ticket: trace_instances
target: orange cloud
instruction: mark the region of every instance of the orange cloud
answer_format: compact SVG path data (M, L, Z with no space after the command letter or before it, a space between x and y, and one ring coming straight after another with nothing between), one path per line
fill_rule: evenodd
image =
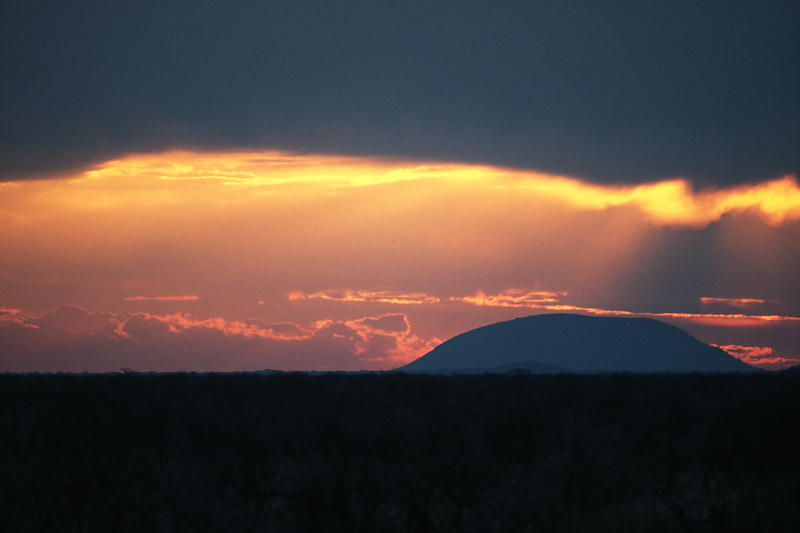
M726 326L760 326L768 323L800 321L800 317L784 315L729 313L694 313L666 312L656 313L573 305L560 302L561 298L567 295L566 291L553 291L519 288L510 288L494 294L478 291L473 295L469 295L445 298L447 301L485 307L524 308L560 313L582 313L600 316L632 316L691 321L696 324ZM288 294L288 300L295 301L315 299L337 302L352 302L402 304L439 304L443 299L420 293L398 293L387 291L376 291L341 289L306 293L299 291L293 291ZM722 304L743 308L767 302L765 300L739 298L735 299L702 297L700 301L704 304Z
M572 177L482 165L327 155L299 154L279 151L233 152L170 151L156 154L133 154L100 164L68 179L49 182L45 186L28 183L1 188L0 195L19 195L21 191L32 191L38 200L83 209L104 209L125 206L157 206L238 204L253 198L281 195L335 194L342 190L403 182L428 182L439 187L471 188L491 195L494 190L510 189L539 198L554 200L580 210L603 210L614 207L629 206L639 209L653 224L699 227L720 219L726 213L751 210L773 225L800 218L800 187L795 176L789 175L770 181L721 189L695 191L686 179L674 178L646 184L625 186L592 184ZM27 213L13 209L14 202L5 203L0 196L0 211L6 216L27 220Z
M324 320L315 323L314 328L317 332L338 327L347 332L352 332L357 341L356 346L356 352L362 360L371 363L380 363L389 368L408 363L420 357L440 344L442 340L437 338L425 339L411 333L411 326L406 316L402 314L387 314L374 317L365 317L357 319L340 321Z
M367 317L360 319L356 322L357 326L364 327L373 330L389 333L401 333L405 334L410 333L411 327L406 315L396 313L380 315L379 317Z
M702 226L719 219L726 213L748 210L754 210L771 225L778 225L787 220L800 219L800 189L795 176L788 175L778 179L747 186L743 186L699 192L694 192L689 182L683 179L674 179L633 186L610 186L589 184L572 178L519 174L523 188L534 193L561 199L579 208L598 210L627 205L636 206L657 225Z
M387 369L409 362L428 352L442 341L434 337L426 339L412 333L409 319L404 314L395 313L342 320L319 320L307 328L289 322L267 323L258 320L236 321L220 317L198 318L182 313L159 315L139 312L117 314L87 311L72 305L38 315L0 310L0 343L6 348L0 352L0 369L7 371L107 371L127 367L145 370L161 370L198 369L202 370L305 369L355 370L368 368Z
M513 288L494 295L487 295L483 291L479 291L473 296L450 297L448 300L478 306L527 308L553 312L574 312L605 316L631 316L685 320L700 324L711 325L738 326L756 326L768 323L800 321L800 317L779 315L762 315L662 312L663 313L639 312L617 309L607 309L558 303L557 297L566 293L555 293L538 291L528 292L524 289ZM534 297L522 298L527 295L550 295L541 299Z
M195 295L176 295L172 296L136 296L126 297L122 299L125 301L161 301L159 302L168 301L195 301L199 300L199 297Z
M486 174L485 167L452 163L431 163L336 155L302 154L270 150L257 152L201 152L180 150L151 154L132 154L102 163L74 177L86 183L98 183L108 179L150 179L173 182L177 185L202 182L209 186L222 185L227 187L266 188L284 188L299 185L307 188L314 185L330 187L356 187L432 178L481 178Z
M728 298L706 297L702 297L698 299L702 305L721 305L745 309L748 309L755 306L767 303L766 300L751 298Z
M307 300L316 299L330 301L343 302L384 303L406 305L439 303L440 298L422 293L407 293L388 291L378 291L343 289L331 289L311 293L307 293L297 290L291 291L288 295L289 301Z
M738 358L743 359L747 358L750 361L757 360L773 354L773 348L769 347L733 345L712 345L722 349Z
M190 328L199 328L215 330L229 336L239 336L248 338L257 337L276 340L290 340L307 339L313 336L313 331L305 330L299 326L292 324L293 330L287 330L285 322L277 325L263 324L256 322L230 321L220 317L204 319L197 319L188 314L178 313L166 315L156 315L141 313L136 316L141 316L167 324L173 333L179 333Z
M6 322L7 323L13 323L25 327L39 329L39 326L28 321L26 315L19 309L0 307L0 323Z
M537 308L549 304L554 304L558 302L560 297L566 295L566 292L534 291L530 291L526 289L518 289L512 288L497 294L491 295L487 295L482 291L478 291L474 296L450 297L449 300L462 302L480 306L524 308Z
M731 355L751 365L764 368L775 369L784 368L800 364L800 358L796 357L785 357L775 354L773 348L765 346L720 345L713 344L711 345L722 349Z
M669 318L689 321L698 324L716 326L727 326L731 327L736 326L742 327L755 326L761 326L772 323L787 322L795 322L800 321L800 317L784 315L757 315L710 313L633 313L636 315L657 318Z

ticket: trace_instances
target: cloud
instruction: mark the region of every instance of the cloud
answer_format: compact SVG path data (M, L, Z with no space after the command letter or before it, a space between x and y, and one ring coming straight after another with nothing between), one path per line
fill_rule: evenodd
M29 323L22 311L18 309L0 307L0 325L4 324L14 324L23 327L38 329L37 325Z
M441 298L422 293L408 293L389 291L379 291L344 289L330 289L326 290L308 293L298 290L289 291L288 297L289 301L310 300L316 299L328 301L339 302L380 303L407 305L430 304L439 302Z
M174 207L183 205L228 206L243 204L242 188L253 194L276 195L293 198L311 193L329 195L362 188L404 182L426 183L432 195L441 190L479 191L485 200L509 190L532 202L547 201L582 211L599 211L627 207L638 210L653 225L703 227L730 213L752 212L773 226L800 219L800 188L795 175L786 174L782 177L752 184L695 190L687 179L680 178L664 179L640 185L600 185L570 176L492 166L447 162L431 162L336 155L304 154L269 150L261 152L224 152L174 151L146 154L129 154L121 158L103 162L64 181L49 184L46 190L38 193L38 200L48 200L59 206L93 210L105 210L122 207ZM27 219L31 212L9 210L9 215ZM305 297L341 297L345 295L314 293ZM351 298L381 296L377 293L373 295L348 294ZM19 195L19 189L8 189L7 194Z
M4 88L0 176L52 175L128 153L193 146L224 151L249 147L471 161L540 169L608 182L642 180L681 175L721 184L798 172L797 140L798 106L796 2L737 3L736 9L720 10L710 5L606 3L520 3L452 5L421 3L390 3L286 2L278 10L270 3L239 2L235 5L174 1L143 12L134 3L94 2L83 11L53 2L44 9L37 3L17 2L3 8L2 49L16 52L1 56L3 77L17 82Z
M561 296L565 296L567 292L560 292L542 291L513 288L504 290L500 293L488 295L482 291L478 291L474 296L450 297L450 301L456 301L479 306L525 308L539 308L544 305L557 303Z
M476 306L525 308L553 312L573 312L604 316L633 316L666 319L684 320L707 325L748 326L756 326L779 322L800 322L800 317L784 315L753 315L738 313L725 314L721 313L643 312L632 311L621 309L608 309L560 303L558 299L567 293L559 293L544 291L528 291L527 289L511 288L495 294L487 294L480 290L474 295L469 295L449 298L450 301L468 304Z
M796 357L780 356L774 353L773 347L761 346L721 345L711 344L722 349L731 355L749 364L759 367L772 370L785 368L800 364L800 357Z
M779 225L785 221L800 219L800 189L795 175L787 175L782 178L751 185L706 190L696 193L686 179L674 179L634 186L609 186L595 185L569 178L532 176L521 181L521 188L535 194L560 199L582 209L600 210L628 205L638 208L657 225L668 225L701 227L720 219L724 214L752 210L770 224Z
M366 318L360 319L357 323L367 328L374 330L378 330L390 333L410 333L410 325L406 316L402 314L394 314L387 314L377 318Z
M216 330L227 336L240 336L246 338L252 338L256 337L277 340L290 340L307 339L313 336L313 332L303 330L300 326L283 323L274 326L256 321L247 322L241 321L232 321L219 317L204 319L197 319L188 314L176 313L177 314L160 315L142 314L140 316L166 324L172 332L177 333L192 329L199 329Z
M352 339L355 343L356 353L365 361L373 364L380 363L392 367L410 362L436 347L442 341L434 336L428 340L411 333L411 327L407 317L403 314L391 313L373 317L366 317L342 321L326 320L317 321L314 325L315 330L334 337Z
M725 306L744 309L748 309L765 304L767 301L762 299L750 298L729 298L707 297L702 297L698 299L702 305L706 305L710 306L717 305Z
M345 319L323 319L304 326L289 322L268 322L260 320L231 320L220 317L199 318L189 314L113 313L90 311L73 305L38 314L0 307L0 371L114 371L124 367L140 370L174 371L179 370L221 371L256 370L267 368L291 370L345 370L394 368L417 358L443 342L434 336L424 337L414 333L408 316L397 312ZM528 308L552 312L579 312L601 316L641 316L696 324L735 327L743 325L759 326L800 320L796 317L762 315L683 313L645 313L536 302L560 295L549 291L515 289L492 295L482 294L447 301L473 306L516 309ZM781 368L800 363L800 358L776 353L772 347L760 345L719 344L720 348L749 363L766 368Z
M178 302L195 301L199 300L199 297L195 295L174 295L172 296L132 296L123 298L124 301L148 301L171 302Z
M0 356L0 369L7 371L114 371L124 367L140 370L174 371L179 370L257 370L266 368L308 370L332 369L345 370L392 368L421 356L442 341L436 338L424 339L412 333L407 316L398 313L341 320L320 320L306 328L289 322L271 323L255 320L245 321L227 320L221 317L199 318L183 313L160 315L145 313L106 313L87 311L73 305L38 315L5 309L0 310L0 342L5 347Z

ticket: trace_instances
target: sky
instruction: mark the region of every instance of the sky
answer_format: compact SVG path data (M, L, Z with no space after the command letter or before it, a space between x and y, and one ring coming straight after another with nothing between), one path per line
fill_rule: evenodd
M388 369L409 362L454 335L488 323L537 313L568 312L606 316L644 316L666 321L750 363L769 369L800 364L800 148L800 39L795 27L799 9L791 2L672 3L654 7L631 2L437 3L238 2L110 3L3 2L0 118L0 371L47 371L333 369Z

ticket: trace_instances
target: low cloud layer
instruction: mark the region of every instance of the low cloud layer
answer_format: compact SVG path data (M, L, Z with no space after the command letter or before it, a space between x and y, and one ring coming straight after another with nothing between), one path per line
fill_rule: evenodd
M388 369L403 365L427 353L444 340L434 337L424 338L412 332L411 323L405 314L393 313L349 319L323 319L304 327L290 322L269 323L259 320L228 320L221 317L197 318L185 313L159 315L141 312L115 313L88 311L72 305L39 314L26 313L18 309L0 308L0 366L4 371L21 372L31 371L106 372L127 368L139 371L247 371L267 369L292 370L339 370ZM769 325L773 322L798 321L798 317L779 317L677 313L637 313L533 302L558 295L544 291L525 291L514 289L502 294L448 299L437 306L457 304L474 306L525 308L543 311L576 312L600 316L640 316L661 319L681 326L730 327ZM767 369L780 369L800 363L800 356L779 355L773 347L730 344L713 344L749 364Z
M388 291L355 290L349 289L333 289L307 293L297 290L290 292L288 296L290 301L311 300L318 300L340 302L357 302L382 303L406 305L439 303L439 297L429 295L422 293L407 293Z
M131 302L138 301L149 302L147 301L170 302L179 302L196 301L200 298L195 295L175 295L173 296L132 296L124 297L123 300Z
M608 309L575 305L560 302L560 297L567 294L542 291L532 291L524 289L512 288L496 294L487 294L480 290L474 295L452 297L448 300L478 306L522 308L540 310L551 312L580 313L602 316L636 316L687 321L703 324L715 324L735 326L755 326L761 324L776 322L800 322L799 316L757 314L725 313L654 312L636 311L621 309ZM740 304L742 299L729 299ZM763 304L763 299L758 301Z
M780 369L800 365L800 357L780 356L771 347L759 346L723 345L714 345L724 350L735 357L751 365L766 369Z
M527 198L557 202L578 210L599 211L628 207L639 210L652 224L700 227L719 220L725 214L751 211L771 225L780 225L785 221L800 220L800 188L795 175L786 175L754 184L696 189L685 178L672 178L639 185L599 185L569 176L460 163L428 163L421 161L306 154L274 151L248 152L218 152L173 151L153 154L134 154L104 162L83 172L70 175L70 185L53 187L66 195L65 202L79 194L86 206L103 207L143 202L154 206L185 203L199 193L198 186L225 191L217 201L223 201L243 189L272 194L295 194L304 188L329 193L354 188L424 180L435 185L463 185L511 190ZM104 184L113 191L124 190L130 197L118 198L103 189ZM162 194L152 195L152 189L157 189Z
M755 298L731 298L709 297L702 297L698 299L703 306L716 306L746 309L750 309L758 307L768 303L767 300Z
M439 343L438 339L423 339L413 334L407 318L402 313L345 320L323 320L306 327L290 323L265 323L257 320L231 321L219 317L199 319L186 314L156 315L145 313L107 313L87 311L77 307L63 307L40 315L27 314L15 309L0 309L0 369L17 372L32 371L105 372L128 368L140 371L240 371L270 369L295 370L348 370L393 368L421 356Z

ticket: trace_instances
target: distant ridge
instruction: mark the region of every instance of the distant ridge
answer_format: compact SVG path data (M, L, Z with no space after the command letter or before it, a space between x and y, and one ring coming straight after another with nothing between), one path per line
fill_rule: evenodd
M755 369L720 349L703 343L677 327L649 318L599 317L570 314L545 314L521 318L480 327L452 338L425 355L397 370L410 372L451 373L502 372L519 368L541 373L560 372L749 372Z
M469 368L439 368L427 370L420 370L408 369L407 366L396 369L400 371L419 372L444 375L463 374L504 373L519 370L537 374L573 373L574 371L569 369L535 361L516 361L516 362L488 368L481 367Z

